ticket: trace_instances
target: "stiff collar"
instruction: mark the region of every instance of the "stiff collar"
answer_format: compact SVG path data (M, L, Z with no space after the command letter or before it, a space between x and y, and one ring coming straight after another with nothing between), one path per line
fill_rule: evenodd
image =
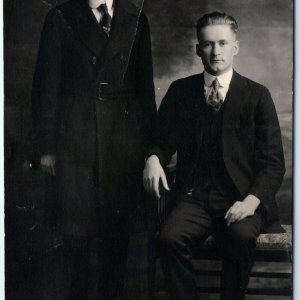
M205 71L204 72L204 81L206 86L209 87L211 86L213 81L217 78L219 82L221 87L228 88L233 75L233 69L231 68L230 70L225 73L221 75L217 76L212 75Z
M108 10L109 11L111 11L113 7L113 0L88 0L89 2L89 6L91 9L95 9L102 4L106 3Z

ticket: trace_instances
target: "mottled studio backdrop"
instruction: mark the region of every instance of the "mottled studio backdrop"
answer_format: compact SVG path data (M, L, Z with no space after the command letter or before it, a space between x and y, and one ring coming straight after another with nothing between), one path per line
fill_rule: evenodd
M197 19L204 13L216 10L223 11L233 15L239 22L240 51L235 61L235 69L242 74L267 86L271 91L279 116L282 132L286 163L286 173L283 185L278 195L278 202L280 206L280 216L283 223L291 223L292 209L292 148L293 92L292 88L293 76L293 2L289 0L221 0L146 0L144 9L149 19L152 37L153 59L157 102L158 106L171 82L175 79L203 71L201 62L195 53L196 36L195 27ZM31 104L30 93L39 37L45 15L52 6L64 2L52 0L4 0L5 52L5 140L6 236L6 257L13 274L18 266L28 263L28 259L34 257L36 241L42 239L39 229L43 208L43 192L39 189L40 171L36 168L28 169L28 163L32 158L30 131L31 125Z

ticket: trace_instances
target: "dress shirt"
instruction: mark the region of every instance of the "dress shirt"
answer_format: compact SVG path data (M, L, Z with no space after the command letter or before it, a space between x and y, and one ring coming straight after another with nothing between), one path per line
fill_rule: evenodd
M230 70L225 73L221 75L217 76L212 75L205 71L204 74L204 82L205 80L204 91L205 97L207 98L211 91L212 87L212 82L217 78L220 85L219 91L223 97L224 101L226 98L226 97L229 87L229 85L233 75L233 69L231 68Z
M108 11L108 13L111 17L112 19L114 10L113 4L113 0L89 0L89 6L94 14L98 22L99 22L101 18L101 14L98 10L97 7L98 7L102 4L106 3Z

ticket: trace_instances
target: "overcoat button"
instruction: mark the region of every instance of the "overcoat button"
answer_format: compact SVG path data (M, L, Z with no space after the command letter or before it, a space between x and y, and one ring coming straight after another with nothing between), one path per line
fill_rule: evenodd
M92 59L92 63L94 66L97 62L97 58L94 56Z
M124 113L125 116L127 117L129 114L128 110L125 110Z

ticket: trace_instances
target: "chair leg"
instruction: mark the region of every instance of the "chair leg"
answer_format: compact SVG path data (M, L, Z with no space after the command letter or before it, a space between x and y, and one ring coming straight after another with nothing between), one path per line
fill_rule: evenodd
M155 298L156 284L156 241L155 234L150 233L148 236L148 300L154 300Z
M289 253L290 263L293 264L293 255L292 251L289 251Z

